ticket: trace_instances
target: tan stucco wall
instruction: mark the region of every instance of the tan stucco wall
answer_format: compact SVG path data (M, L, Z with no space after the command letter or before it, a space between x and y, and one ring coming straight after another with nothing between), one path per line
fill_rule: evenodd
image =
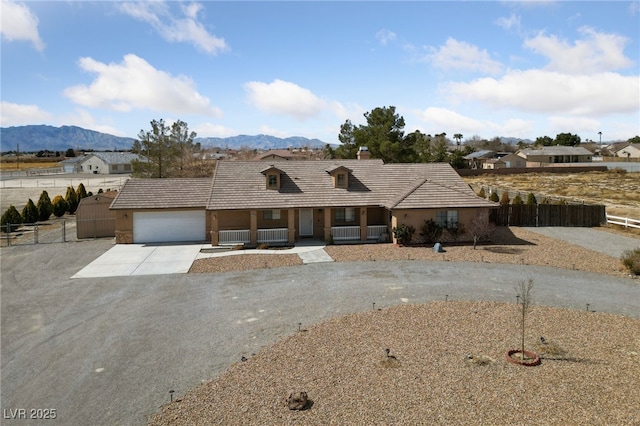
M414 227L416 231L413 236L413 242L419 242L421 239L420 234L421 228L426 220L436 220L436 212L443 211L458 210L458 221L465 229L469 229L471 221L479 215L483 215L488 216L490 208L469 208L457 209L449 208L447 209L426 209L404 210L394 210L392 214L392 221L391 228L397 227L402 224ZM465 233L459 241L472 241L473 237ZM443 240L446 240L446 232L443 232ZM392 233L393 242L398 243Z

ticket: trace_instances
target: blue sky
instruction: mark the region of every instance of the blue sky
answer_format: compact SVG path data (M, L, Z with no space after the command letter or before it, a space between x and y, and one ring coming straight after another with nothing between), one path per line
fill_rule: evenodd
M184 120L200 137L269 134L280 137L303 136L337 144L340 125L349 119L355 124L365 124L364 113L378 107L393 105L406 122L405 132L464 134L464 138L504 136L533 139L568 132L596 141L624 140L640 134L640 1L377 2L165 2L1 1L1 127L33 124L74 125L120 136L134 137L154 119Z

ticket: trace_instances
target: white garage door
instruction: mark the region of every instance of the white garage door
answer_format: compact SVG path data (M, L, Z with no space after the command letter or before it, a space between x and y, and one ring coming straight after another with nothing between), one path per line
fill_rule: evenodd
M133 237L134 243L152 243L173 242L206 241L206 227L205 210L202 211L179 211L157 212L134 212L133 223Z

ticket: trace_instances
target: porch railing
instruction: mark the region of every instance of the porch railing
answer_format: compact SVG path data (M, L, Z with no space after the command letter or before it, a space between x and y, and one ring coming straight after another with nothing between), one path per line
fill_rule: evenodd
M386 234L388 231L388 229L386 225L370 225L372 226L367 226L367 239L370 240L378 240L382 234Z
M334 241L357 240L360 240L360 226L339 226L337 227L332 227L331 231Z
M273 229L258 229L257 234L257 243L284 243L288 242L288 228L275 228Z
M250 230L220 230L218 236L219 234L219 244L246 244L250 243Z

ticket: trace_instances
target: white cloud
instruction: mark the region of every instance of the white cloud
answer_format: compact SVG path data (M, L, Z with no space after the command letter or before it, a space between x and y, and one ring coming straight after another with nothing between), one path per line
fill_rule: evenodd
M41 124L50 123L52 119L52 115L49 113L40 109L37 105L28 105L11 103L11 102L2 101L0 105L0 126L5 127L27 125L36 123Z
M603 72L627 68L633 65L632 61L624 55L624 47L628 40L622 36L614 34L600 33L589 27L582 27L578 30L584 38L576 41L571 45L567 40L559 40L555 35L547 36L543 32L532 38L525 40L524 45L533 51L549 59L548 70L574 74L582 74Z
M480 72L490 74L497 74L502 70L502 66L499 62L492 60L487 50L480 50L478 47L468 43L449 38L445 44L436 49L431 49L435 51L428 57L434 66L445 70L454 69L459 69Z
M43 51L45 46L39 35L38 28L38 19L25 4L18 3L3 0L1 4L1 19L0 32L5 39L9 41L20 40L27 40L32 42L36 50Z
M638 1L631 1L629 5L629 12L632 16L636 16L640 10L640 2Z
M72 125L100 132L117 136L130 137L135 136L126 134L114 126L107 124L100 124L90 112L82 108L78 108L74 111L63 115L56 119L59 125Z
M557 116L551 116L548 120L552 130L552 133L556 134L564 132L576 133L578 131L584 132L587 131L591 131L595 135L601 127L601 123L599 120L585 117Z
M151 25L165 40L173 42L190 42L207 53L214 54L228 50L228 46L224 39L209 33L202 23L198 19L198 14L203 7L196 2L188 5L180 5L181 11L184 17L176 17L176 12L169 9L167 3L160 1L152 2L131 2L119 4L119 9L125 14Z
M384 46L385 46L390 42L395 41L397 37L395 33L391 31L386 29L382 29L376 33L376 39Z
M271 83L267 83L254 81L245 83L244 88L248 96L250 104L262 111L272 113L290 115L298 119L303 120L319 115L326 109L338 111L341 105L335 103L330 103L320 98L307 89L299 86L293 83L276 79Z
M640 89L640 78L633 76L628 77L613 73L605 73L586 75L572 75L540 70L529 70L527 71L510 71L500 79L488 78L477 79L470 82L450 83L443 89L457 100L463 99L477 101L499 108L516 108L523 111L589 116L594 115L637 112L640 108L640 100L638 96Z
M202 123L195 126L192 130L196 132L198 137L228 137L236 135L239 133L237 130L223 126L218 124L206 123Z
M418 116L424 122L428 123L433 132L439 132L443 131L448 132L462 133L469 132L476 132L481 128L486 126L480 121L464 116L454 111L445 108L435 107L430 107L420 112Z
M499 26L506 30L513 30L511 29L519 30L521 26L521 19L519 15L513 13L508 17L500 17L494 22Z
M178 114L200 114L210 116L220 116L222 111L211 106L209 99L198 93L192 80L182 75L175 77L163 71L157 70L143 59L133 54L128 54L124 58L122 63L118 64L113 63L107 64L99 62L89 57L81 58L79 64L84 70L98 75L90 86L78 85L64 89L64 95L79 105L95 108L104 108L122 112L126 112L136 109L147 109L163 112L170 112Z

